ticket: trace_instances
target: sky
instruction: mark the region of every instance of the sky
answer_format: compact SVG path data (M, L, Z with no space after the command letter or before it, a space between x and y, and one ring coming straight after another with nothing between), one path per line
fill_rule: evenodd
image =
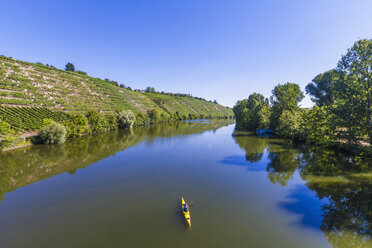
M343 54L359 39L372 39L372 0L259 0L255 1L243 0L125 0L119 1L71 0L0 0L0 54L31 62L40 62L64 69L66 62L72 62L78 70L86 71L90 76L110 79L129 86L133 89L144 89L149 85L159 91L188 93L211 100L217 100L220 104L231 107L239 100L246 98L255 91L269 98L275 85L289 82L298 83L304 92L305 86L318 74L335 67ZM304 107L309 107L313 104L308 96L300 104Z

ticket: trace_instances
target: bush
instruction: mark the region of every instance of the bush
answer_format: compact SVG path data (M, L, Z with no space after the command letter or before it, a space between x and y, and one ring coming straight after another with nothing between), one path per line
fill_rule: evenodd
M104 117L106 121L107 125L107 130L114 130L118 129L118 120L115 115L111 114L107 114L109 115L105 115Z
M6 148L9 145L13 142L15 138L14 137L15 132L8 123L1 120L0 121L0 149Z
M136 122L136 118L131 110L126 110L128 111L122 111L116 114L116 116L118 123L119 128L132 128L135 122Z
M80 135L88 132L89 130L88 123L88 119L83 115L72 115L64 124L66 128L67 133L67 137L76 137L80 136Z
M154 124L158 123L160 118L160 111L157 109L151 109L147 114L149 118L151 123Z
M64 143L66 138L66 128L62 125L58 123L54 122L42 128L39 135L40 139L40 141L44 144L57 144Z

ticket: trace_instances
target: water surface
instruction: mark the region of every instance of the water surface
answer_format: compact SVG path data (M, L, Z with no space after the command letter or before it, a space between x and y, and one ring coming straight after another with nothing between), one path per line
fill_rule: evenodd
M297 146L283 140L256 137L246 133L236 132L233 137L234 126L228 122L183 123L135 129L131 132L125 130L71 140L62 145L46 146L34 146L0 154L0 247L287 247L371 247L372 213L372 176L370 172L371 162L331 151L302 145ZM188 229L179 211L181 195L193 205L191 211L192 228Z

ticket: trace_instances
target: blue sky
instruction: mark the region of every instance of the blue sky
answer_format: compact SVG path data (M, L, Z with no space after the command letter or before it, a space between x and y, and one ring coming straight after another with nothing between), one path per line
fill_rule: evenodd
M152 86L161 91L189 93L232 107L236 101L247 97L254 91L269 97L273 88L276 84L288 82L298 83L304 92L305 85L318 74L335 67L342 54L359 38L372 38L372 0L348 0L270 0L252 1L244 0L171 0L83 1L1 0L0 5L0 54L32 62L44 62L62 69L69 60L80 70L87 71L89 75L118 81L134 88L143 89L147 86ZM312 106L308 97L301 104L305 107Z

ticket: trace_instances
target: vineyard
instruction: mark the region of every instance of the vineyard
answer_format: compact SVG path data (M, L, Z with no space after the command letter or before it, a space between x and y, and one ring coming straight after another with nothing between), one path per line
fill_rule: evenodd
M153 109L157 109L166 116L176 113L187 116L210 116L215 117L232 116L232 110L215 103L199 98L188 96L166 95L158 93L145 93L118 86L107 81L76 72L65 71L38 63L29 63L0 55L0 118L18 130L32 130L41 128L43 118L50 118L57 121L67 118L67 114L82 114L92 110L104 113L112 113L123 110L131 110L135 113L145 113Z
M26 107L20 107L0 106L0 119L10 124L15 129L20 131L23 130L35 130L40 129L43 125L43 120L48 118L49 119L53 119L54 121L61 122L68 119L68 114L60 111L52 111L48 108Z

